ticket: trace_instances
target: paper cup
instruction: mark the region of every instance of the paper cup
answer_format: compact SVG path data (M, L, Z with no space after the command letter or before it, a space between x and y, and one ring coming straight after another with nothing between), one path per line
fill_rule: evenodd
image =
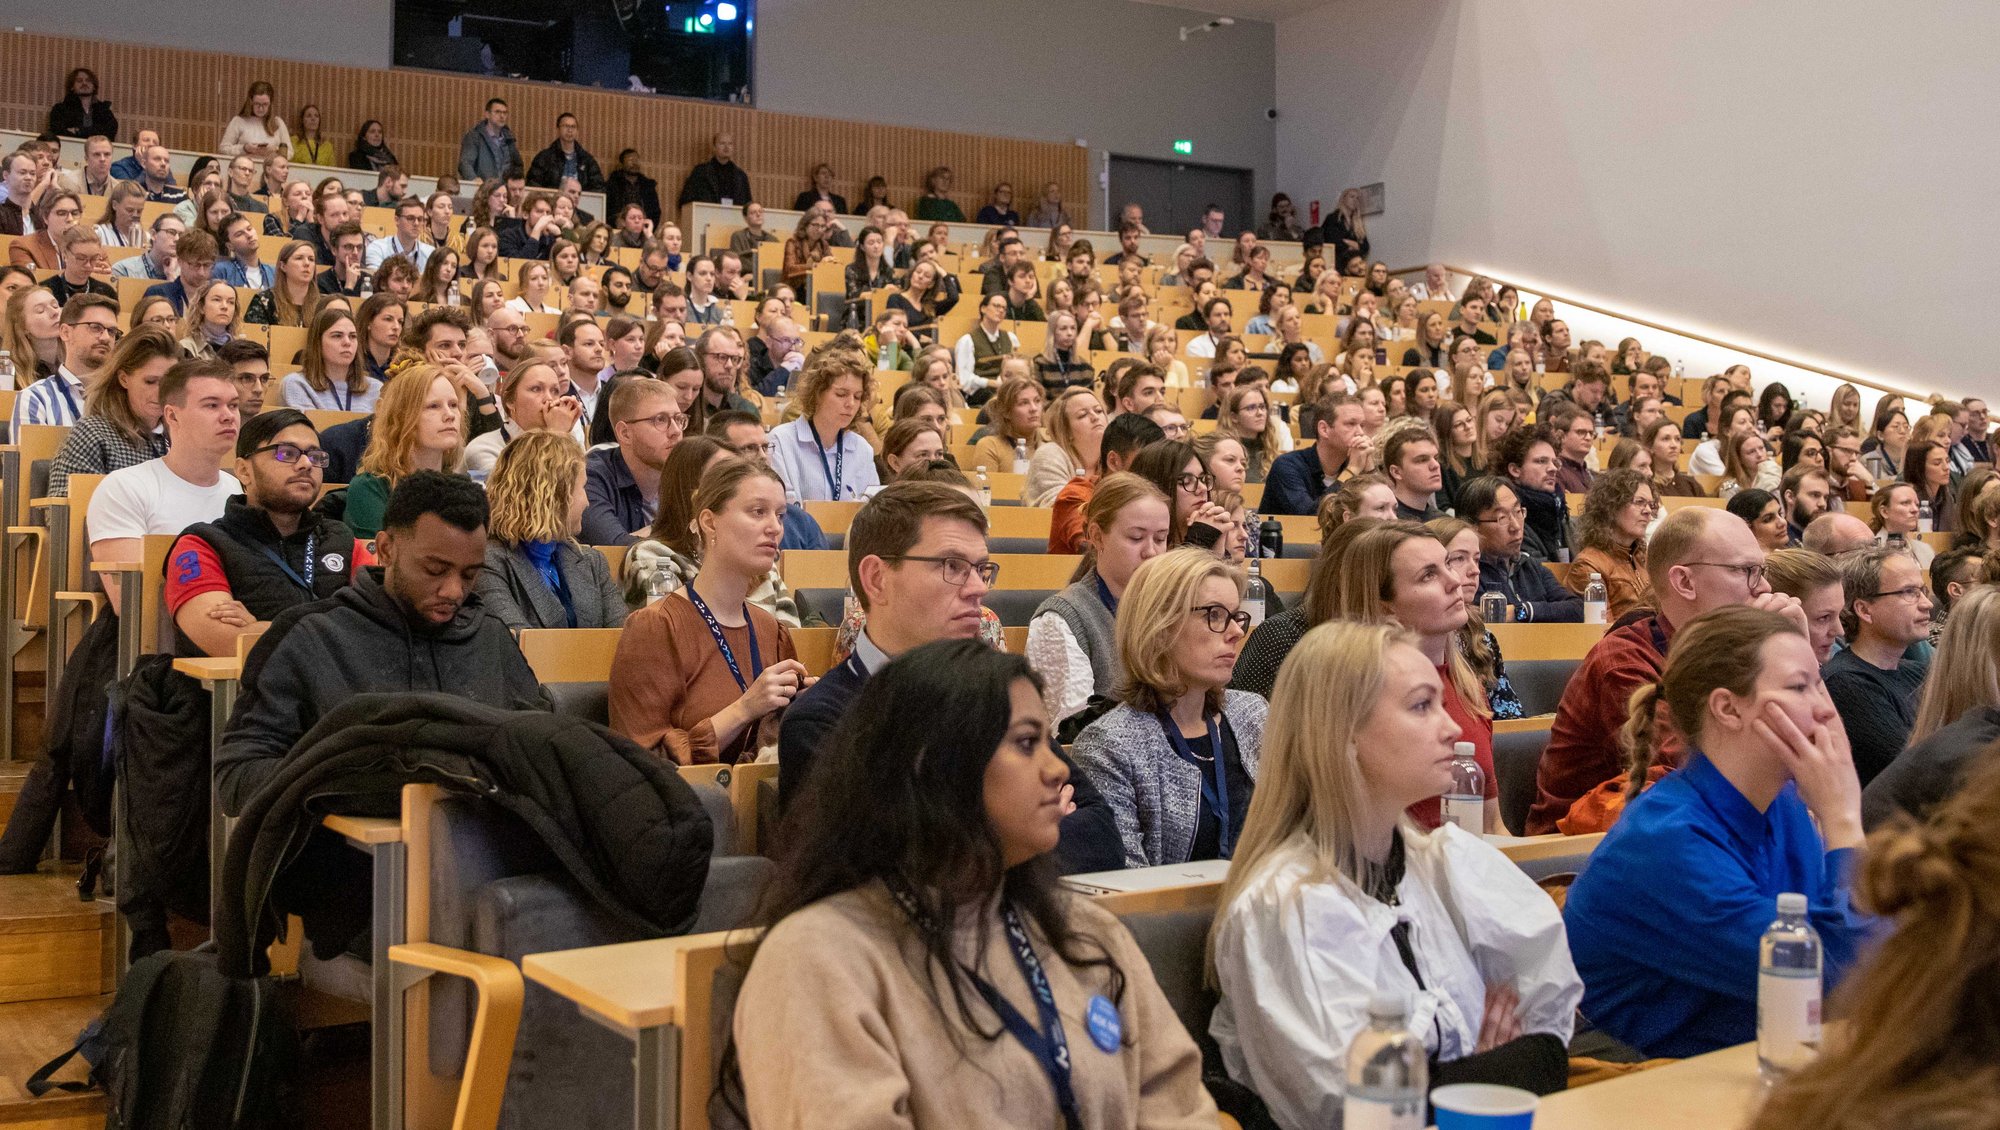
M1534 1094L1523 1089L1489 1084L1454 1084L1437 1088L1430 1093L1438 1130L1527 1130L1531 1127L1538 1100Z

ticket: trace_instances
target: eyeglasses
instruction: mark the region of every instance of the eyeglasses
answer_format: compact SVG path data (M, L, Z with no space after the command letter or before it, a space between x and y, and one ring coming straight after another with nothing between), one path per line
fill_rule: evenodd
M689 418L686 414L677 412L655 414L649 417L632 417L622 422L631 423L648 423L660 428L684 430L689 422Z
M946 583L956 588L964 588L975 574L989 587L995 583L1000 569L999 563L993 561L971 562L959 557L945 556L897 555L882 555L881 559L885 561L910 561L936 563Z
M123 331L114 325L95 321L81 321L69 324L74 326L90 330L94 333L105 335L109 337L111 341L116 342L122 339Z
M745 358L745 354L735 353L710 352L705 355L706 359L726 362L732 365L742 362Z
M1913 585L1901 589L1888 591L1880 591L1869 594L1868 599L1895 598L1914 600L1925 595L1925 589L1920 585Z
M1509 523L1519 523L1524 521L1527 512L1525 507L1518 505L1510 509L1501 511L1489 517L1481 517L1474 520L1476 525L1497 525Z
M1747 585L1753 586L1765 577L1765 567L1762 563L1754 564L1742 564L1694 561L1684 563L1691 566L1705 566L1728 570L1742 575Z
M1234 624L1241 630L1248 631L1251 624L1251 615L1247 611L1237 610L1233 611L1219 604L1211 604L1196 607L1190 610L1192 614L1201 615L1210 631L1219 634L1226 633L1229 624Z
M253 449L251 456L267 452L272 453L276 461L281 464L292 464L302 459L314 467L324 469L330 464L330 454L321 448L303 448L293 443L277 443Z
M1214 484L1214 479L1212 475L1207 473L1184 473L1176 477L1176 482L1179 488L1190 493L1200 491L1204 492L1210 490Z

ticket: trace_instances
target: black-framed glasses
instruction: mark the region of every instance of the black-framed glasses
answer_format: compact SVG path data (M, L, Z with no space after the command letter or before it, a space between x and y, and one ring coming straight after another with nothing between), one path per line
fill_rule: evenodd
M994 584L1000 571L1000 564L991 560L976 562L953 556L895 555L883 555L881 559L887 561L927 562L936 564L943 579L951 586L962 589L975 574L989 587Z
M79 321L69 324L76 327L87 329L94 333L107 336L112 342L116 343L122 339L124 332L115 325L94 321Z
M1184 473L1177 476L1176 481L1179 488L1190 493L1211 490L1214 484L1214 479L1212 475L1207 473Z
M1921 584L1906 587L1898 590L1878 591L1868 595L1868 599L1895 598L1914 600L1924 595L1926 591Z
M1219 603L1193 607L1191 614L1201 615L1210 631L1219 634L1225 633L1229 624L1234 624L1240 629L1247 632L1250 628L1252 619L1249 612L1241 610L1231 610Z
M625 423L649 423L657 427L685 430L690 418L686 414L677 412L667 412L651 416L633 417L626 419Z
M328 452L318 447L304 448L292 443L276 443L253 449L251 456L267 452L272 453L276 461L281 464L292 464L302 459L316 468L323 469L330 464L330 456Z
M1686 565L1713 567L1730 571L1742 575L1747 585L1753 586L1765 576L1765 567L1762 563L1752 564L1743 564L1697 561L1689 561Z

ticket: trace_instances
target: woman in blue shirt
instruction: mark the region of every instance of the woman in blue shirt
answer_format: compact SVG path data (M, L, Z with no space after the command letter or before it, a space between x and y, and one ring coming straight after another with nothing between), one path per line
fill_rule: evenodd
M1873 923L1851 901L1850 888L1861 842L1860 790L1844 728L1823 683L1808 637L1791 618L1758 608L1732 605L1699 617L1676 632L1661 680L1635 694L1624 739L1634 758L1628 796L1650 776L1656 709L1663 703L1690 746L1686 760L1627 806L1568 895L1565 912L1573 956L1586 988L1582 1011L1595 1025L1651 1056L1687 1057L1755 1039L1759 939L1774 917L1779 892L1804 892L1824 948L1824 978L1830 990L1853 965Z

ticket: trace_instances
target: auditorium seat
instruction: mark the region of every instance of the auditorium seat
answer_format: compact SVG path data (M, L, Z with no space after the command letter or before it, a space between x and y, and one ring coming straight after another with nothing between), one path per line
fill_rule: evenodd
M1509 659L1505 662L1507 675L1522 703L1524 711L1529 716L1555 713L1564 689L1581 662L1581 658L1545 659Z
M1493 754L1502 822L1509 830L1525 829L1529 811L1537 795L1536 784L1539 761L1549 737L1548 729L1544 726L1536 729L1511 728L1496 730L1493 739Z

